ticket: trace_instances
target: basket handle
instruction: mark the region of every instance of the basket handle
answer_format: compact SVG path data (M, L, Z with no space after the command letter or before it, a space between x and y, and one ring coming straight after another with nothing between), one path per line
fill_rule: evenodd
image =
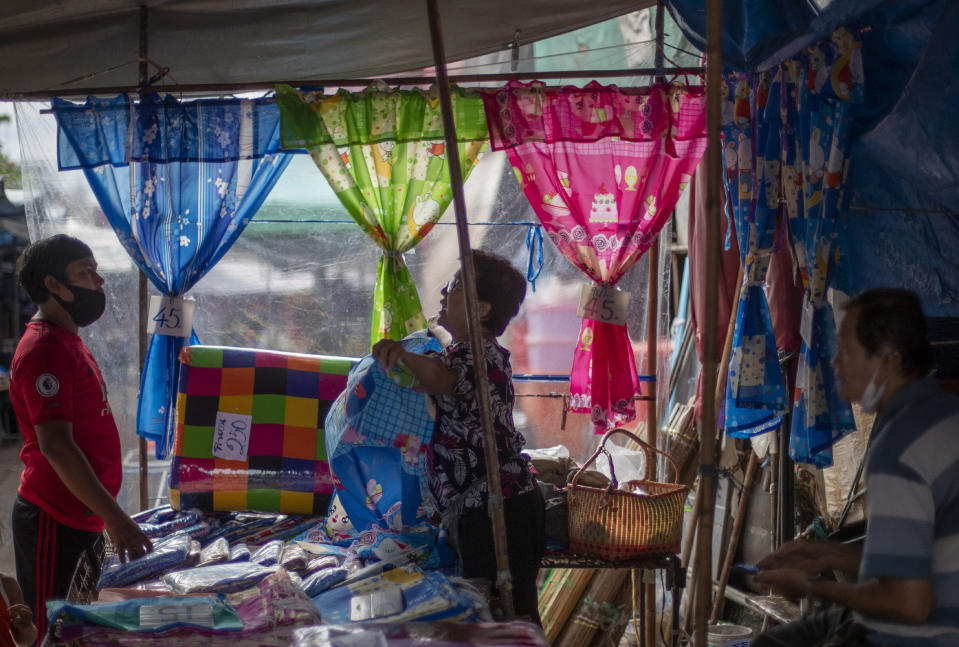
M575 474L570 482L570 486L575 488L581 475L598 457L600 453L606 453L609 462L612 479L611 489L618 489L618 482L614 471L612 458L605 448L606 441L615 434L623 434L636 442L643 451L646 457L644 468L643 480L648 480L649 468L651 459L650 450L665 457L674 471L674 478L678 479L679 472L677 464L671 456L641 440L638 436L623 428L615 428L610 430L605 434L596 450Z

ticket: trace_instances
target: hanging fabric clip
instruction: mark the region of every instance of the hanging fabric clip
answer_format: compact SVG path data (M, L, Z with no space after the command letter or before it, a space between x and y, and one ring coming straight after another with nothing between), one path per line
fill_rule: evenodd
M543 237L541 225L536 224L531 224L528 229L525 243L528 251L527 278L533 292L535 292L535 282L541 272L543 265Z
M507 46L511 51L510 68L512 72L518 71L519 61L519 41L520 31L518 28L514 34L514 39Z

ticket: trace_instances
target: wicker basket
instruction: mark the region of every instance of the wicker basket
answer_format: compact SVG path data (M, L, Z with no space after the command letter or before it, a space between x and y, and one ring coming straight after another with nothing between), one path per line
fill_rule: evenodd
M606 433L596 451L573 477L567 489L568 495L570 548L572 552L614 561L632 559L642 555L676 553L680 550L683 510L688 488L682 485L647 480L649 466L654 459L651 451L665 456L672 467L675 475L678 471L676 464L669 456L645 443L633 434L623 429L613 429ZM579 476L602 453L606 453L605 444L614 434L623 434L637 443L646 454L646 472L642 480L632 480L625 483L626 489L620 491L610 458L612 483L604 489L578 485ZM646 494L632 493L634 488L642 488Z

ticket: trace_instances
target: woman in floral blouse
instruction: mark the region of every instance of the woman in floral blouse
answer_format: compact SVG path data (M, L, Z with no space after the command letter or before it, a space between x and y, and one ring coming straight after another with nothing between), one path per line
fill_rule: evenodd
M417 355L404 350L398 342L383 339L373 347L373 356L390 372L399 362L407 367L436 402L439 417L430 445L430 488L449 528L455 533L465 578L482 577L496 582L496 568L491 525L487 510L488 492L481 420L475 395L476 385L468 333L464 290L458 273L443 290L438 323L452 334L453 341L439 355ZM538 623L536 576L545 545L543 503L529 461L521 452L526 441L513 424L514 395L509 351L495 341L518 311L525 296L525 278L503 258L477 250L473 254L488 383L500 469L510 566L517 615L528 616Z

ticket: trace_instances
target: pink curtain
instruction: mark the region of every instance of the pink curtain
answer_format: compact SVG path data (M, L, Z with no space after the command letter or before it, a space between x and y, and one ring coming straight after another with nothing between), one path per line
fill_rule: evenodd
M706 148L705 123L705 97L702 88L662 84L636 89L622 89L592 82L584 88L550 88L538 82L527 84L512 82L501 89L483 92L492 149L505 149L516 176L550 239L567 259L582 270L594 283L612 287L644 254L671 213ZM635 363L626 327L584 319L570 377L571 411L590 413L598 433L636 417L632 399L638 389Z

